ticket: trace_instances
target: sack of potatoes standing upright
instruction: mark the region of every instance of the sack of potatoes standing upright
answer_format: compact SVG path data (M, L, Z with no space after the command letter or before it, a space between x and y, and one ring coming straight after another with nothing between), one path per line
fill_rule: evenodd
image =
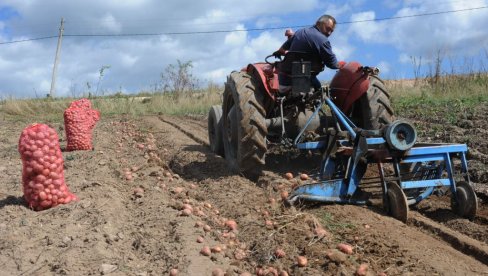
M96 123L100 118L100 112L91 108L91 102L87 99L80 99L72 102L70 106L65 110L64 115L65 128L67 141L67 145L66 150L70 151L79 150L89 150L93 149L92 140L92 131Z
M44 124L32 124L23 130L19 139L18 150L21 156L23 166L22 173L23 191L25 200L30 208L37 211L47 209L61 204L65 204L78 199L75 195L70 192L65 182L64 173L64 162L59 143L58 135L54 129Z

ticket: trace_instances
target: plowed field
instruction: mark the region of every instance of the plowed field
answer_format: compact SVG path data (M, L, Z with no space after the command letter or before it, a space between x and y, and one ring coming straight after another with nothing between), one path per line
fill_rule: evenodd
M479 213L472 222L451 213L448 196L432 196L413 209L406 224L387 216L380 206L326 205L284 206L281 196L283 191L290 191L300 180L284 180L283 174L289 171L296 174L317 167L317 157L296 154L292 155L269 154L264 175L255 182L229 172L224 159L213 154L208 147L206 118L151 116L136 119L102 118L94 130L94 151L63 152L66 181L71 191L79 197L79 201L40 212L27 208L22 196L22 166L16 143L25 124L3 120L0 125L1 182L0 191L0 275L168 275L173 268L182 275L240 275L246 272L257 275L333 275L398 275L488 275L488 229L487 142L481 138L486 136L486 110L479 110L485 118L465 119L471 123L465 127L457 126L439 133L440 137L429 137L447 142L460 142L461 137L471 135L469 162L471 178L475 182L479 198ZM62 148L66 143L61 123L51 124L60 134ZM339 244L347 244L352 251L347 254L337 250ZM297 265L297 256L304 256L309 261L303 266ZM230 230L224 223L234 219L238 229ZM188 205L192 207L191 213L181 211ZM207 254L200 251L207 246L211 249ZM428 128L426 122L414 122Z

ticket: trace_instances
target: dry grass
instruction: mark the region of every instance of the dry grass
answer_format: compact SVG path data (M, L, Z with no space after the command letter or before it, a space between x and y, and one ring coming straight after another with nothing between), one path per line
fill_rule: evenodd
M437 99L455 98L459 99L461 98L482 96L488 94L488 73L472 73L474 74L458 75L447 75L436 78L429 77L420 79L394 80L389 80L385 81L388 90L394 98L426 97L439 98Z
M427 120L433 120L443 121L445 125L454 125L460 122L464 118L468 118L477 107L485 105L488 101L488 74L484 73L475 73L477 74L455 75L448 75L437 78L429 78L414 80L410 80L405 82L397 81L388 81L387 86L392 96L392 104L396 114L399 117L415 119L420 121Z
M115 96L91 98L93 108L99 110L104 116L121 115L126 115L135 116L153 114L170 114L174 115L197 114L206 114L211 106L221 103L221 92L217 90L207 90L202 92L183 94L177 98L170 94L156 94L140 96ZM25 120L30 121L34 120L51 121L62 120L64 111L75 98L67 98L51 99L48 98L44 99L30 99L26 100L14 99L7 99L0 103L0 110L4 117L17 120Z
M434 106L452 101L461 102L469 107L469 105L488 101L488 74L484 73L463 75L448 75L437 78L429 78L406 80L385 81L387 88L392 97L394 109L401 115L421 103ZM142 93L135 95L117 95L91 98L93 107L101 112L104 116L127 115L134 116L156 114L186 115L191 114L205 115L211 106L221 104L223 88L213 85L203 90L191 93L182 93L177 97L171 93L160 94ZM43 99L33 99L23 100L11 98L0 102L0 113L6 118L23 121L56 121L63 120L63 112L74 99L73 98Z

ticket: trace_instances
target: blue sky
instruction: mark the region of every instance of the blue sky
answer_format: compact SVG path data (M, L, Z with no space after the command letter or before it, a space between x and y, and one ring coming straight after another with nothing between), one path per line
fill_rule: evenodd
M0 4L0 97L41 97L49 92L57 38L30 40L38 38L57 36L61 17L66 20L57 77L56 96L80 96L89 89L93 92L98 83L100 67L107 66L99 89L106 94L118 92L133 93L149 90L161 81L160 75L168 65L181 61L193 61L192 73L204 84L208 81L223 84L226 76L233 70L237 70L249 63L261 61L283 43L285 28L312 25L321 14L334 15L339 23L330 39L338 60L357 61L365 65L378 66L381 70L381 76L386 79L410 78L414 76L413 58L421 63L421 75L429 74L437 57L441 58L443 71L460 73L488 69L488 0L444 0L364 1L275 0L261 1L257 0L237 1L139 0L73 1L37 0L27 1L3 0ZM335 71L327 70L319 76L323 81L331 79ZM169 34L182 32L210 32L203 34ZM146 36L124 36L128 34L162 34ZM114 36L68 36L73 35L101 35L118 35ZM431 13L441 13L436 15L417 16ZM16 43L6 42L29 40Z

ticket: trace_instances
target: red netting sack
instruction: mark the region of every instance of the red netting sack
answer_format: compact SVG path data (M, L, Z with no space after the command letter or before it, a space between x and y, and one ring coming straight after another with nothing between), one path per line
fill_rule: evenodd
M92 143L92 131L95 126L96 122L100 119L100 115L99 111L91 109L91 102L87 99L81 99L71 103L64 113L64 118L67 141L67 151L78 150L90 150L93 148Z
M47 209L62 204L68 203L78 199L75 195L70 192L65 182L64 173L64 163L62 154L60 148L58 135L55 130L44 124L33 124L24 129L21 134L19 141L18 148L23 164L22 176L24 197L29 207L37 211Z

